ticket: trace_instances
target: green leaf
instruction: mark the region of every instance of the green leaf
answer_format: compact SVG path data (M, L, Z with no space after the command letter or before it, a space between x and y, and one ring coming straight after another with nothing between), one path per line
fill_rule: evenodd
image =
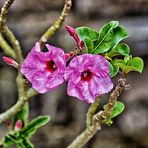
M144 63L142 59L138 57L136 57L132 58L132 56L128 56L123 60L116 60L116 63L115 64L121 68L124 72L128 73L132 71L136 71L142 73L144 67Z
M15 143L19 143L23 140L21 138L14 135L8 134L7 137L8 137Z
M118 67L115 63L115 59L114 61L110 61L109 63L110 69L110 76L113 77L116 75L117 75L117 74L119 71L119 65Z
M113 118L121 114L125 108L125 106L122 102L118 101L115 103L115 104L111 114L111 118Z
M142 73L144 67L144 63L142 59L139 57L135 57L128 62L128 66L132 67L134 71L136 71Z
M30 139L23 139L23 141L22 142L18 144L18 148L34 148L34 145L28 140Z
M128 45L123 43L119 43L115 48L111 50L108 54L109 57L112 58L116 56L121 56L119 55L124 56L128 56L130 52L130 49Z
M27 125L24 129L20 131L20 134L25 137L28 137L35 133L38 128L42 126L43 126L48 123L50 119L49 116L40 116L38 117L33 120L32 121L32 122Z
M4 147L7 147L15 143L7 136L5 136L2 144Z
M113 39L113 43L111 49L114 49L117 45L119 42L128 37L128 33L127 33L126 29L121 26L117 26L117 27L113 29L113 37L112 35Z
M87 49L88 53L91 53L94 47L92 40L91 40L88 38L84 38L84 42Z
M99 35L98 32L93 29L92 29L88 27L79 27L77 28L76 29L76 30L78 34L82 41L83 40L85 39L83 38L90 38L88 39L93 40L98 39Z
M110 126L113 122L112 119L113 118L121 114L125 108L125 106L122 102L118 101L115 103L115 104L113 109L109 117L102 122ZM104 105L103 108L106 109L107 105Z
M132 55L129 55L124 57L124 62L127 63L132 59Z
M92 53L97 54L107 52L111 47L113 43L113 36L112 32L114 28L115 28L120 24L116 21L112 21L102 27L99 32L99 36L98 43L95 47Z

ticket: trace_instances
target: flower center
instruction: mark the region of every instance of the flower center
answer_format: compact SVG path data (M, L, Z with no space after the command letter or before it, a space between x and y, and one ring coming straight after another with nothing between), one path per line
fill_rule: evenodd
M46 69L51 72L54 72L57 68L57 67L54 61L52 59L51 61L47 61L46 64Z
M88 70L86 70L82 72L81 75L81 80L88 81L90 81L92 78L94 74L90 71Z

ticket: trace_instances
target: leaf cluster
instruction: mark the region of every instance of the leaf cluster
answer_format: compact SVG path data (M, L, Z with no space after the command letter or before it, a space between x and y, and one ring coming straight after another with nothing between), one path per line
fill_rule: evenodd
M144 64L141 58L137 57L132 57L130 54L130 49L128 45L124 43L121 43L122 40L127 38L128 36L128 34L126 30L123 26L119 25L119 22L117 21L111 21L103 26L99 31L97 31L91 28L87 27L80 27L76 28L76 30L79 36L84 42L85 46L85 50L87 53L94 54L100 54L104 56L108 61L110 66L110 73L111 77L114 77L119 71L119 69L121 69L126 73L133 71L142 72L144 65Z
M50 119L49 116L40 116L36 118L29 123L25 127L18 131L13 131L6 135L4 138L2 145L5 147L7 147L13 144L16 144L18 148L34 148L34 145L30 142L30 138L36 131L36 130L42 126L43 126L48 123Z

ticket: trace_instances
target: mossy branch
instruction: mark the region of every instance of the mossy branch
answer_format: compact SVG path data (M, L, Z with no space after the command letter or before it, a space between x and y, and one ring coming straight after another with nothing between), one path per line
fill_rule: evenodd
M62 24L65 20L66 16L68 15L69 11L71 8L72 4L72 0L65 0L65 4L61 14L58 20L44 33L40 39L39 43L40 41L40 46L43 47L44 45L49 39L50 38L54 35L56 31L60 28Z
M12 46L15 52L15 56L17 61L20 63L21 63L23 58L22 59L22 55L21 48L19 42L16 38L15 36L7 26L6 23L6 17L9 9L15 0L7 0L4 4L1 10L0 19L0 31L6 38L10 43Z
M125 79L125 74L123 73L121 78L120 78L116 87L112 93L111 94L109 100L107 104L107 107L103 110L105 111L101 111L94 115L93 114L93 118L90 118L88 115L89 115L90 112L95 113L96 109L95 111L94 108L91 106L95 106L93 105L97 103L96 102L90 106L89 110L88 111L87 115L88 119L87 117L88 122L87 120L87 126L85 130L67 147L70 148L81 148L96 134L98 130L101 130L101 125L103 121L109 117L114 107L115 102L116 104L117 99L122 92L125 86L126 78ZM90 121L89 121L90 119L92 120Z

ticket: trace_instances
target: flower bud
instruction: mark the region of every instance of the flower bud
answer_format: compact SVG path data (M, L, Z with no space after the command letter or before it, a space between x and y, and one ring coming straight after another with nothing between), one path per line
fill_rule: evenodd
M20 67L19 66L19 64L11 58L4 56L3 59L7 64L12 66L16 68Z
M66 28L70 35L71 36L72 36L75 41L78 47L81 41L76 31L73 27L66 25Z
M20 119L16 121L15 127L15 131L19 131L22 127L22 121Z

